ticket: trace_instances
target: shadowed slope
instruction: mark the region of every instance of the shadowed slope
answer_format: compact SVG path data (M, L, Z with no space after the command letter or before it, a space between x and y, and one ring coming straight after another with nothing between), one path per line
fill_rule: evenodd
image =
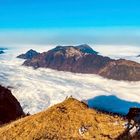
M24 115L24 114L19 102L17 100L12 94L11 91L6 88L5 88L1 86L0 87L0 124L8 123L9 122L15 120L23 115Z

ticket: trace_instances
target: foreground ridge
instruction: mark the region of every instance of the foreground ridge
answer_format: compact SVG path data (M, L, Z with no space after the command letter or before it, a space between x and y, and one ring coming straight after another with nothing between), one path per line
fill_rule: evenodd
M99 112L95 110L91 109L89 109L87 105L84 103L77 100L73 98L68 98L63 102L59 104L53 106L48 109L47 110L37 114L23 118L0 128L0 138L3 138L3 140L11 140L13 139L18 140L22 139L27 140L39 139L44 140L49 139L53 140L54 139L59 140L68 139L77 139L75 140L84 139L96 139L94 140L103 139L107 140L110 139L115 139L119 137L119 135L123 133L125 129L123 123L124 125L125 121L123 118L116 115L115 116Z

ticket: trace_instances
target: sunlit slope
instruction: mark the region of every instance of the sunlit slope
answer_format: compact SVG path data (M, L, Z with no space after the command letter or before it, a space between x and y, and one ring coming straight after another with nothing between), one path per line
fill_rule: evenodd
M94 110L90 109L83 103L75 99L71 98L70 98L65 100L65 101L61 103L51 107L45 111L19 120L0 128L0 136L1 140L14 140L12 139L21 140L30 140L34 139L38 140L55 139L59 140L68 139L105 139L105 140L117 138L119 135L123 133L124 129L123 123L126 122L120 117L116 116L112 116L98 112Z

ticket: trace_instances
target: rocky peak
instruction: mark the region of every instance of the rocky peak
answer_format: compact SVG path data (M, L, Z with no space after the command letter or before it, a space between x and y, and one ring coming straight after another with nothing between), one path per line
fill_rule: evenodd
M17 58L26 59L31 59L39 54L39 53L32 49L30 49L30 50L25 53L26 54L22 54L18 56L17 57Z
M80 57L84 54L76 48L74 47L70 47L66 49L66 55L67 57L71 57L75 56Z
M81 44L83 45L74 46L77 48L82 52L84 53L93 54L97 55L99 53L95 51L90 47L90 46L86 44Z
M99 54L95 51L89 46L85 44L77 46L58 46L50 51L57 54L62 54L66 56L67 57L72 57L76 56L77 57L81 57L86 54L97 54L95 55Z

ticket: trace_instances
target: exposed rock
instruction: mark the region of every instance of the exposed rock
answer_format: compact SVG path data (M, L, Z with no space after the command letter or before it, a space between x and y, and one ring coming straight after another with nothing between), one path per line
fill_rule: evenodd
M114 60L109 58L110 57L105 57L100 55L95 51L87 45L81 45L79 46L58 46L55 48L46 52L40 54L30 60L25 61L23 65L27 66L31 66L35 68L37 68L41 67L54 69L64 71L68 71L78 73L82 73L97 74L102 76L106 78L117 80L139 81L140 81L140 64L132 61L122 59L118 60Z
M133 107L135 108L130 108L128 113L127 116L128 120L134 120L135 122L140 124L140 108L139 108Z
M102 113L92 109L90 109L83 103L77 100L72 98L68 98L63 102L54 106L51 107L45 111L42 112L35 115L28 116L12 123L1 128L0 129L0 138L6 138L3 140L10 140L15 139L20 140L18 139L31 140L35 139L38 140L54 140L52 139L61 140L85 140L83 139L90 140L94 139L97 140L113 140L117 138L120 134L124 132L125 128L124 129L123 124L125 121L122 117L116 116L110 116L112 115ZM119 125L114 125L114 124L117 120L118 124Z
M140 108L137 108L133 107L135 108L130 108L128 113L126 117L127 117L128 121L127 128L122 135L121 134L119 138L118 136L118 140L139 140L140 138Z
M32 59L32 58L37 56L39 53L34 50L30 49L30 50L25 53L26 54L22 54L18 56L17 57L17 58L26 59Z
M17 100L12 94L10 90L5 88L1 86L0 87L0 124L8 123L9 122L13 120L17 120L16 119L21 117L23 114L24 116L24 114L19 102Z

